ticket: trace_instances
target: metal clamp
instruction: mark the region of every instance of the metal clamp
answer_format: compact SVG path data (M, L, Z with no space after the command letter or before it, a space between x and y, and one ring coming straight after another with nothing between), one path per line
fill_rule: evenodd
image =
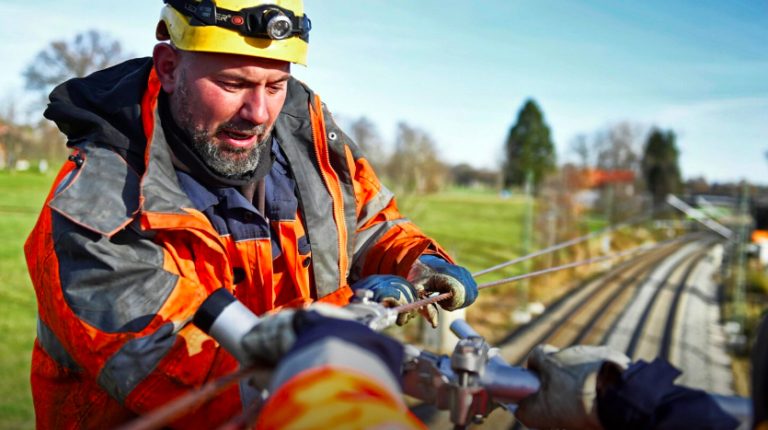
M497 350L491 347L464 320L457 320L451 326L451 330L461 338L450 356L438 355L409 346L406 350L406 359L404 364L402 381L404 393L443 410L450 410L451 420L457 428L464 428L470 424L480 422L499 406L511 411L516 403L539 389L539 380L535 374L525 369L511 366L497 355Z
M359 289L355 291L355 295L350 303L343 308L352 312L355 316L355 320L367 326L375 331L380 331L395 324L398 314L396 309L386 307L372 300L373 296L373 292L366 289Z

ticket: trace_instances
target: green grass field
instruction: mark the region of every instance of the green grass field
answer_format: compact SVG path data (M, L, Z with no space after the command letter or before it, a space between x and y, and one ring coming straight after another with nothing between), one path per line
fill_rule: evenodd
M0 382L0 429L34 428L34 423L29 382L29 372L31 352L36 330L36 301L27 272L23 254L23 244L35 221L54 176L37 174L0 172L0 332L2 336L0 343Z
M36 301L26 269L23 253L23 244L34 223L54 176L31 173L12 173L0 171L0 270L0 332L3 336L0 346L0 373L3 377L0 387L0 429L22 429L35 427L29 383L30 357L36 329ZM494 194L463 191L426 196L405 196L398 201L402 212L417 223L425 232L435 238L462 264L474 271L486 268L519 255L522 220L525 200L514 197L502 200ZM502 271L482 281L515 273Z
M502 199L493 193L459 190L444 193L422 196L405 196L398 199L399 206L404 215L411 219L428 235L434 238L461 264L473 272L484 269L519 256L524 251L522 247L522 227L524 223L526 197L513 197ZM520 268L513 268L487 275L486 281L517 274Z

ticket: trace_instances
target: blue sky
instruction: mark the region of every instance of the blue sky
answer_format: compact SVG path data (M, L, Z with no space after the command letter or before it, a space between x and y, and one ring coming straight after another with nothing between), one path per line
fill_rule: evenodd
M576 134L590 134L622 120L676 130L684 176L705 176L711 180L747 180L768 185L768 2L763 0L635 1L500 0L496 1L372 0L305 0L305 7L313 22L308 67L294 67L294 73L318 92L336 115L347 119L365 115L376 124L381 135L390 142L398 120L422 128L435 138L446 161L492 167L498 164L506 134L524 101L531 96L539 103L552 130L561 160L569 157L568 146ZM0 0L4 13L0 15L0 32L5 42L0 47L4 65L0 73L0 100L23 95L21 72L31 59L53 39L70 39L78 32L93 28L109 32L136 55L148 55L154 43L153 34L161 0L101 1Z

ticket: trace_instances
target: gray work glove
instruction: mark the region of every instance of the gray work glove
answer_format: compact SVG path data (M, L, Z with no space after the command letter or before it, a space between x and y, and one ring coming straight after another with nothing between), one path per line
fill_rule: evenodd
M263 363L274 365L289 351L296 341L297 337L297 330L301 328L297 326L296 316L297 312L315 312L325 317L348 320L354 320L355 316L352 312L336 306L324 303L314 303L303 309L286 309L262 316L258 323L247 333L243 337L241 341L242 348L253 358Z
M419 298L424 298L433 293L440 293L453 292L453 297L439 302L440 306L449 311L469 306L475 301L478 295L478 286L469 271L463 267L452 264L435 255L422 255L410 268L407 279L415 288ZM437 309L430 306L430 312L424 316L433 326L437 328Z
M605 366L608 373L619 374L629 366L631 360L622 353L604 346L575 346L561 350L549 345L540 345L535 347L528 358L527 365L529 369L538 373L541 383L540 391L520 401L515 417L528 427L538 429L603 430L597 414L597 401L598 373L602 374L601 369Z

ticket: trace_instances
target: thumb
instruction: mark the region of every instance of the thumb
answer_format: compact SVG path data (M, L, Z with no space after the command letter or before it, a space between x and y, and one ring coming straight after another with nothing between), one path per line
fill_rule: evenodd
M419 309L419 313L430 323L433 328L437 328L439 323L439 315L438 310L435 304L429 304Z

